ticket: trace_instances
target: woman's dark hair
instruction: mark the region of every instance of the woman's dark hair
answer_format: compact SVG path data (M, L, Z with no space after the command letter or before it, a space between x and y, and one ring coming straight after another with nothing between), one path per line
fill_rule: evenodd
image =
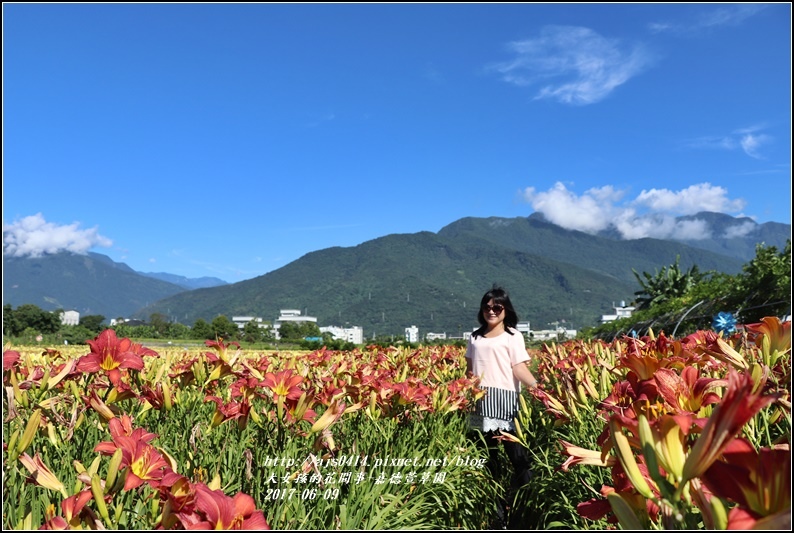
M485 294L481 301L477 316L477 319L481 327L471 334L476 337L484 334L487 323L483 315L483 311L490 300L493 300L494 304L499 304L503 306L505 314L504 323L506 331L510 334L514 334L508 328L517 329L518 317L507 292L501 287L495 286Z

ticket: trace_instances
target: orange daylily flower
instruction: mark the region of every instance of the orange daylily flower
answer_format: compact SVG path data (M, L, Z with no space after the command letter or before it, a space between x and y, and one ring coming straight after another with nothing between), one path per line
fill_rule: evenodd
M662 334L658 339L646 339L627 338L627 352L620 357L620 365L629 369L635 373L641 381L652 379L658 369L672 366L677 362L675 357L671 357L670 350L673 344Z
M123 434L113 435L113 442L102 442L96 445L94 450L100 453L111 455L118 449L122 449L122 457L120 468L128 468L124 486L124 490L130 490L139 486L145 482L154 488L158 488L165 473L171 471L170 465L155 447L148 443L147 439L152 440L154 434L144 432L138 433L133 432L134 436Z
M240 344L236 340L225 345L222 338L221 338L216 341L210 340L205 340L205 345L213 349L217 352L217 356L211 352L204 352L208 359L212 362L220 361L228 366L232 366L239 356ZM235 346L237 350L234 355L229 355L229 347Z
M128 369L142 370L144 366L142 358L133 348L133 343L127 338L118 339L113 329L105 329L93 340L88 340L91 351L88 355L81 357L77 364L77 370L83 372L97 372L101 371L107 374L113 385L119 385L121 377L121 370Z
M781 322L779 318L775 317L764 317L760 323L748 324L745 327L750 333L756 346L761 350L765 363L769 366L774 366L780 356L791 351L791 321Z

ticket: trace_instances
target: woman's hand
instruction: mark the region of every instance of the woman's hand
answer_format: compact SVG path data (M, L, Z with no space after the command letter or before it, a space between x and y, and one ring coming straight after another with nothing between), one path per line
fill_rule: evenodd
M526 386L530 388L537 388L537 379L533 375L527 366L526 362L522 362L517 364L512 367L513 376Z

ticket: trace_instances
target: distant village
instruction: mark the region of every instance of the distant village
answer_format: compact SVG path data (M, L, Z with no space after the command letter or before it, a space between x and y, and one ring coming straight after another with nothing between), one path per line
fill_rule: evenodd
M281 325L285 323L317 323L317 317L302 315L300 310L294 309L282 309L277 319L271 324L260 317L252 316L234 316L230 319L242 330L250 322L256 323L262 328L271 328L277 340L281 338L279 332ZM575 338L578 330L566 328L565 324L553 323L551 329L531 330L530 321L517 323L517 329L529 340L537 341L571 339ZM428 342L438 340L468 339L476 328L469 332L464 332L461 337L448 336L446 332L421 332L417 326L413 325L404 328L405 341L411 343L417 343L421 340ZM328 333L335 339L356 344L364 344L365 335L361 326L342 327L336 326L319 326L320 333ZM607 323L621 318L630 317L635 308L627 305L622 300L618 306L614 306L615 314L602 315L601 323ZM62 313L62 323L66 325L75 325L79 323L80 314L74 310ZM122 319L111 319L110 323L111 327L119 323ZM129 324L135 321L124 318L123 322Z

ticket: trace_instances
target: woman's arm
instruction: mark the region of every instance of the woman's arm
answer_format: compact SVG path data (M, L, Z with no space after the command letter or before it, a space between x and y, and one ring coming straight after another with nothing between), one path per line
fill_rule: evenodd
M533 388L537 387L537 380L531 372L527 366L526 362L522 362L512 366L512 370L513 376L526 386L530 388Z

